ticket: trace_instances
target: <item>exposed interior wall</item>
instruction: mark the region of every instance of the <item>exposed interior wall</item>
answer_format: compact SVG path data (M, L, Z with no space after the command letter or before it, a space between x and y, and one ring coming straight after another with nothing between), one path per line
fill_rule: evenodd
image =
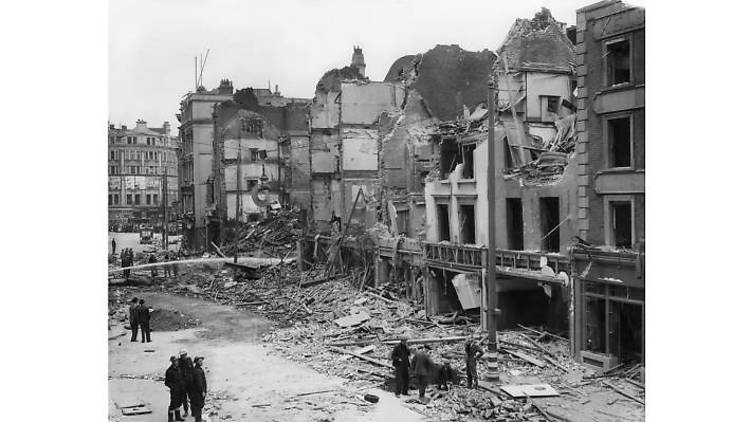
M559 285L553 285L548 288L550 295L546 294L544 288L537 286L533 280L520 280L516 283L523 283L526 287L498 292L498 306L502 311L497 320L498 329L506 329L517 328L517 324L529 326L543 326L554 332L563 333L568 331L568 322L569 290ZM498 283L503 283L506 281L501 279Z
M399 108L403 102L405 94L405 89L402 84L386 82L343 82L341 85L341 118L343 124L355 124L372 125L376 122L383 111L395 110Z

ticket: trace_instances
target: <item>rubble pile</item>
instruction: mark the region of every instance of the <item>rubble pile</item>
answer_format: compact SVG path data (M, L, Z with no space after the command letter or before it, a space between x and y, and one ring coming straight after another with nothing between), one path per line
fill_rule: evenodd
M303 223L300 218L300 212L293 210L282 209L260 221L256 221L246 224L240 229L238 247L240 253L247 252L254 253L260 251L271 257L282 257L290 255L296 246L296 242L303 233ZM224 242L221 246L222 251L227 255L234 255L235 247L234 240Z

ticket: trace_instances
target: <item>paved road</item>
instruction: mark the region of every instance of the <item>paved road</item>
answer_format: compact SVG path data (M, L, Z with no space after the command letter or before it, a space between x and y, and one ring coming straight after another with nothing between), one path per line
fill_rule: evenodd
M124 248L132 248L135 253L143 252L146 247L150 247L152 245L140 244L140 233L108 232L108 250L111 255L112 251L111 241L114 238L116 242L116 255ZM179 248L179 241L169 245L169 250L177 251ZM160 244L161 240L161 234L155 234L154 235L155 244ZM170 240L175 239L180 240L181 235L170 235Z
M202 321L201 327L171 332L153 332L151 343L130 342L126 335L109 340L109 420L128 422L163 421L167 419L168 391L161 380L168 365L168 358L184 347L192 356L199 355L206 357L205 367L209 389L207 405L217 411L209 421L313 421L317 420L410 422L422 420L421 416L406 407L393 395L373 387L354 392L354 387L345 385L346 380L321 374L291 361L269 354L260 340L270 326L268 321L243 311L204 300L165 294L144 294L145 301L153 308L178 310ZM123 417L117 406L133 402L145 402L153 412L147 415ZM381 402L369 406L357 396L367 392L378 395ZM337 391L294 398L296 394L314 392L323 390ZM124 330L121 325L110 332L110 338Z

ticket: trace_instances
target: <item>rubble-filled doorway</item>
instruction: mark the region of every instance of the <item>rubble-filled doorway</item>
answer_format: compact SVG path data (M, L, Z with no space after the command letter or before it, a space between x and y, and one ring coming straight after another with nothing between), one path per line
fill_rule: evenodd
M620 302L616 300L612 300L610 307L610 344L611 354L618 356L621 363L639 362L643 362L642 348L643 340L643 334L642 305Z

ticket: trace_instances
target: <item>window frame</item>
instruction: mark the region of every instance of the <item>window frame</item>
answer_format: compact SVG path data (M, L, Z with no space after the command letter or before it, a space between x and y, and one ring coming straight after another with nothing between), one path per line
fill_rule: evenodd
M629 202L631 210L631 249L635 248L636 239L635 208L635 195L606 195L603 197L604 207L604 241L605 245L615 248L615 237L612 222L612 213L611 211L612 203L620 203Z
M635 130L634 119L635 113L632 111L626 111L624 112L620 112L608 114L602 116L603 124L603 128L602 133L604 141L605 152L604 156L605 170L622 170L624 169L635 170L634 143L634 128ZM609 122L612 120L622 119L623 118L629 118L630 150L630 165L615 167L612 157L612 151L613 141L610 134L610 126Z
M603 80L605 88L617 88L625 86L629 86L634 84L634 69L633 46L633 39L632 34L625 34L623 35L619 35L608 39L602 40L602 55L604 64L603 68ZM609 72L609 65L608 48L610 45L618 43L627 40L629 48L628 54L629 78L628 82L623 82L616 84L611 83Z

